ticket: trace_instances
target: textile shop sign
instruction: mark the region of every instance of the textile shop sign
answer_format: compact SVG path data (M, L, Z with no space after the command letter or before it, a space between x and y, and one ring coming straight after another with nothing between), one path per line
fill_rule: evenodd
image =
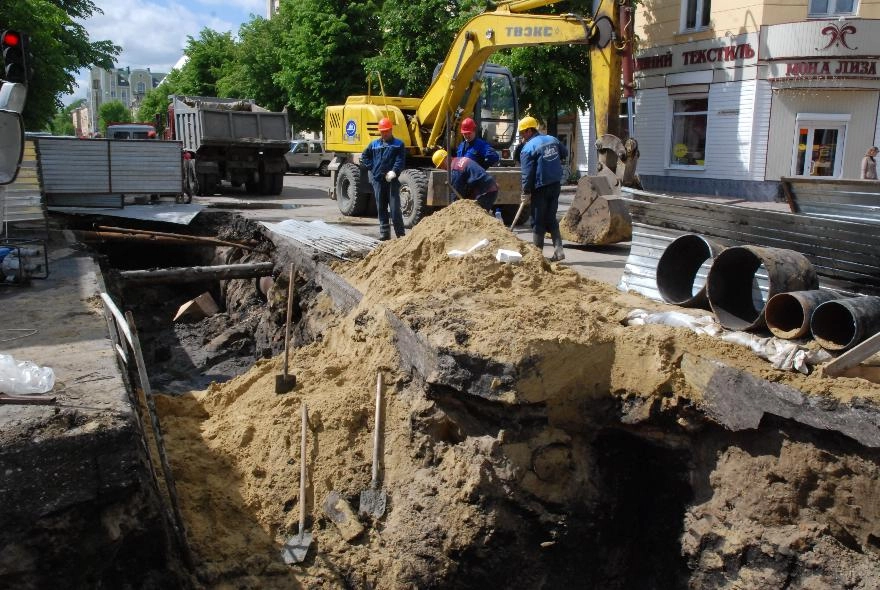
M677 65L686 66L730 62L739 62L754 59L756 54L754 49L750 43L681 51L676 56L680 59L675 60L672 51L662 55L637 57L635 61L637 70L646 70L658 68L668 68Z

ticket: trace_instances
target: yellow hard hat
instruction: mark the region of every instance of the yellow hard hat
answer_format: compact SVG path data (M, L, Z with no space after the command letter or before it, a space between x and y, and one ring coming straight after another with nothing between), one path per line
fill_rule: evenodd
M439 149L432 155L432 159L433 163L436 167L440 167L444 160L447 158L448 154L445 150Z
M524 130L532 128L537 130L539 126L538 120L531 116L527 116L520 120L518 127L518 132L523 132Z

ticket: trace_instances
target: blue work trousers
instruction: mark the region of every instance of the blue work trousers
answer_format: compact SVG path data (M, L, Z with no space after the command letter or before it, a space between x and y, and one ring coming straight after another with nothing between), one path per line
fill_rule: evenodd
M533 233L542 236L547 232L551 232L551 236L558 228L557 213L561 187L560 183L553 183L548 185L534 189L531 195L531 212Z
M398 238L405 236L405 231L401 208L400 195L400 181L396 178L389 183L383 179L379 181L372 181L372 184L377 205L380 237L385 238L390 237L390 223L393 223L395 234ZM389 207L390 209L390 220L389 217Z

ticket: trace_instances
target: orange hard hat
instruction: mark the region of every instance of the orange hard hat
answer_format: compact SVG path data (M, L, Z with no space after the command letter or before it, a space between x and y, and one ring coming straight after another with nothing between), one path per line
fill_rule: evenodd
M393 126L392 122L388 117L384 117L379 121L378 126L378 131L388 131L392 130Z
M468 117L463 120L461 124L461 132L465 133L476 132L476 123L472 118Z

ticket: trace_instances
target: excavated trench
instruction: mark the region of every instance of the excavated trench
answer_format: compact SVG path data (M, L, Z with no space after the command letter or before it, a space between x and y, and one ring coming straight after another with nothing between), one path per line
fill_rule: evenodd
M201 214L191 231L251 245L252 251L204 246L107 244L100 247L107 285L122 308L133 310L162 423L193 561L185 586L257 588L328 587L363 588L714 588L737 582L742 587L874 588L880 581L880 454L848 437L766 414L757 428L733 433L703 412L679 372L683 354L701 348L672 329L654 326L639 336L621 326L622 313L598 305L610 288L579 296L558 315L576 337L522 333L523 343L487 341L487 330L503 341L508 322L525 313L547 325L556 320L537 311L555 303L533 278L503 265L493 266L485 296L504 297L513 289L534 289L539 306L487 319L449 310L450 300L464 308L480 306L473 292L431 278L441 264L432 259L454 246L441 231L434 246L426 235L379 249L367 261L388 253L382 267L350 268L272 243L254 223L230 214ZM387 373L383 484L389 495L388 513L376 520L355 517L356 534L333 520L322 504L333 489L357 512L359 491L369 486L372 394L376 370ZM221 282L126 285L118 270L274 261L273 280L238 279ZM280 363L290 262L296 264L291 366L299 381L294 392L280 396L271 391ZM279 544L296 532L299 502L308 503L307 527L316 536L305 563L287 567L278 558ZM340 309L314 267L338 270L365 298ZM298 496L300 403L309 403L309 485L305 499ZM206 318L172 321L180 306L207 291L221 310ZM405 280L435 282L421 304L406 285L391 293L385 272ZM596 333L591 321L608 326L605 334ZM528 271L550 273L544 262Z

